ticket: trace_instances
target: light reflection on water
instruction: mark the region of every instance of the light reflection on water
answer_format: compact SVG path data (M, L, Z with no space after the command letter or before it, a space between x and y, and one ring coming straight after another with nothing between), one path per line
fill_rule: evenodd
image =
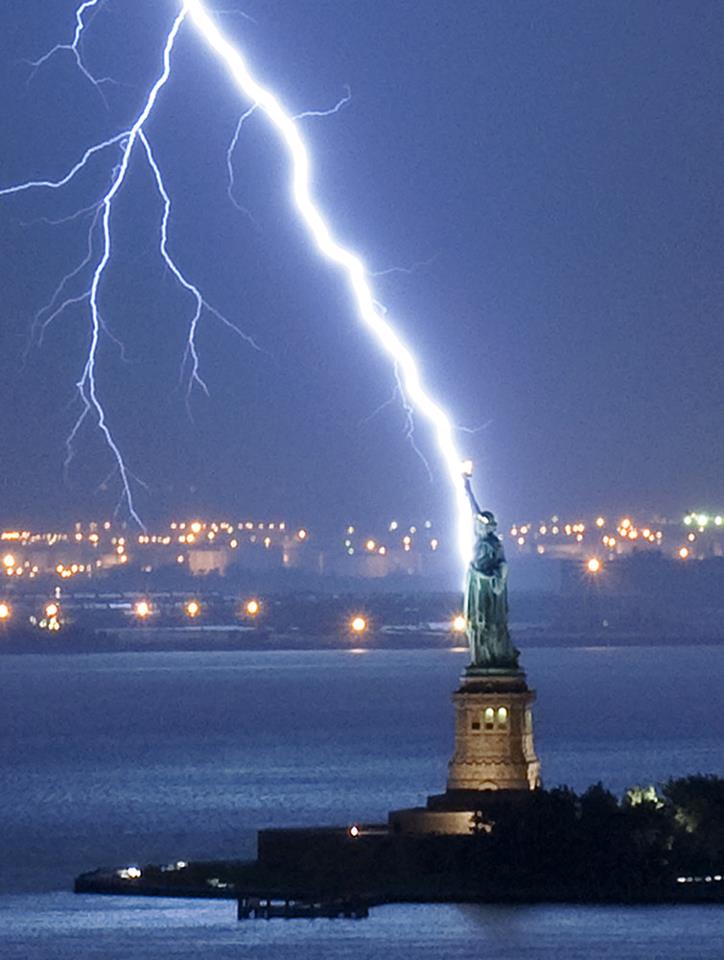
M383 820L389 807L413 805L443 786L452 739L451 694L466 657L448 651L367 651L363 657L348 652L131 654L55 657L3 657L0 664L0 951L1 960L185 956L239 957L252 948L256 957L378 957L526 958L655 956L661 960L722 960L724 910L713 908L640 909L549 907L394 906L375 911L368 922L316 921L236 924L232 903L77 898L65 892L77 872L100 865L207 857L251 856L258 827ZM524 657L530 684L537 688L536 737L546 783L566 782L578 788L600 779L615 789L694 771L724 773L723 648L592 648L528 651Z

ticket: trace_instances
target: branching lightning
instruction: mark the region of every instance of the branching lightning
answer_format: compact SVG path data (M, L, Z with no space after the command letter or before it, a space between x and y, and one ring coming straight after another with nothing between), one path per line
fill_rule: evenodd
M233 157L237 147L243 125L254 113L258 104L254 103L240 116L226 154L226 161L228 177L227 194L230 200L237 210L247 216L255 226L257 225L249 209L241 205L234 196L235 180L235 173L233 163ZM320 110L307 110L295 115L293 119L298 120L310 118L328 117L337 113L351 101L352 97L350 87L346 84L344 96L331 108Z
M190 322L186 348L182 364L182 379L186 365L190 362L190 373L187 379L187 388L186 393L187 407L190 415L190 395L195 383L209 396L209 390L200 373L200 363L196 341L196 334L200 318L204 308L256 350L262 351L253 338L242 331L215 308L206 302L198 288L186 278L168 251L168 230L171 211L171 200L164 183L160 169L156 161L147 137L141 127L139 137L145 150L148 162L153 172L158 190L165 206L160 231L160 253L167 266L182 287L194 298L195 310Z
M67 217L46 222L57 224L68 222L85 215L92 215L85 257L61 279L49 301L35 314L25 358L35 342L41 343L47 328L71 306L87 303L90 317L90 341L82 374L76 385L81 404L81 410L66 440L65 473L69 470L78 436L89 415L93 415L115 462L114 472L121 478L122 496L130 514L139 525L144 526L134 504L132 484L141 482L128 467L108 423L106 414L98 393L96 365L102 335L106 336L120 348L122 360L126 359L124 344L111 332L100 311L99 290L112 253L111 217L114 200L124 184L135 145L140 142L163 204L163 214L160 226L159 251L166 265L181 287L194 299L194 311L189 324L185 350L181 365L181 379L186 385L186 403L190 415L190 395L195 385L208 395L208 388L200 373L200 362L196 336L201 315L204 309L256 350L261 349L254 340L205 300L198 287L187 278L169 252L168 232L171 213L171 200L144 127L154 108L158 95L171 75L171 54L179 31L187 13L185 5L174 21L165 43L162 72L148 94L142 110L131 127L89 148L65 175L57 179L37 179L0 189L0 197L20 194L33 189L59 190L70 184L88 165L93 158L116 145L121 149L120 161L113 167L110 187L101 199ZM78 48L85 23L84 12L97 4L99 0L89 0L76 10L76 33L72 44L56 46L38 62L37 67L59 50L71 50L84 76L97 83L84 65ZM92 266L89 284L79 293L69 293L71 284ZM100 246L100 254L96 255L96 246Z
M108 105L102 90L102 84L116 83L111 77L95 78L83 62L80 50L83 34L87 24L84 18L86 11L91 11L91 15L98 12L105 4L107 0L85 0L76 11L76 26L72 43L58 44L37 60L28 62L33 69L28 81L33 79L38 70L56 54L62 52L68 52L72 54L78 69L94 87L107 107Z
M204 308L258 350L256 343L205 301L199 289L185 275L169 252L168 237L172 203L144 127L171 72L171 54L181 27L187 19L229 73L232 82L249 105L238 122L227 152L228 194L238 208L244 210L234 198L233 156L243 124L253 114L263 115L277 133L290 159L291 193L298 215L319 252L343 272L359 317L392 362L398 387L395 392L405 407L408 437L412 440L413 408L430 422L452 491L456 512L456 542L461 560L466 564L470 553L469 511L461 476L461 455L455 443L455 426L423 384L418 362L374 296L370 282L371 274L357 253L343 246L336 238L327 219L311 194L310 157L299 130L299 120L336 113L350 101L350 90L331 110L307 111L296 116L286 111L277 96L255 78L241 53L221 31L203 0L181 0L179 11L165 40L162 70L149 92L142 110L131 127L88 149L77 163L59 180L33 180L0 190L0 197L14 195L33 189L61 190L97 156L117 145L122 156L113 171L109 189L97 203L76 212L72 218L92 214L86 258L59 285L36 319L42 331L70 305L88 302L90 321L90 344L77 389L83 407L67 439L68 463L81 427L92 416L114 458L128 512L142 528L143 524L134 505L132 483L136 479L128 468L110 428L97 390L96 365L102 334L110 335L100 315L99 291L112 254L111 220L114 200L124 184L134 149L139 142L163 204L159 250L167 267L181 287L193 298L194 305L182 367L186 370L187 398L194 385L207 392L207 387L201 375L195 335ZM98 89L108 78L97 80L84 65L79 48L89 11L100 8L106 0L86 0L76 9L76 30L71 44L59 44L33 65L37 69L58 51L71 51L81 72ZM93 269L88 288L71 294L69 287L86 268Z
M395 364L404 392L416 409L429 420L435 432L438 448L447 472L455 500L457 523L457 545L462 562L466 564L470 555L471 537L468 506L461 477L462 457L456 446L453 425L441 406L433 399L423 385L418 365L411 351L376 305L365 266L361 258L336 240L325 218L312 197L310 183L310 158L292 115L286 112L275 95L255 79L241 54L219 29L202 0L186 0L185 5L192 22L208 45L222 60L241 94L258 110L264 113L280 136L290 156L293 199L300 216L320 252L345 272L360 317Z

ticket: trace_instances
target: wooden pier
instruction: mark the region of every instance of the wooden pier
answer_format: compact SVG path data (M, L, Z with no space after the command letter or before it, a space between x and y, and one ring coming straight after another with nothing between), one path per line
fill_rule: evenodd
M369 916L368 904L360 900L330 900L326 901L298 899L288 899L265 897L243 896L237 900L237 919L291 919L295 918L362 919Z

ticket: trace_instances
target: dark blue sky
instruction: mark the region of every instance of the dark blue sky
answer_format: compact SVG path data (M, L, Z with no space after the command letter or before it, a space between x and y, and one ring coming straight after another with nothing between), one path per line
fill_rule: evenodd
M333 105L349 83L353 102L335 117L303 121L313 155L316 192L338 233L377 270L435 259L412 274L380 276L377 293L421 358L428 384L460 423L488 428L459 442L477 460L480 497L506 519L561 513L646 509L676 514L691 506L722 506L724 215L724 7L718 2L459 0L444 5L430 0L248 0L242 7L257 22L225 13L224 26L237 37L257 73L294 112ZM225 149L243 105L188 25L174 57L173 75L147 128L175 203L170 243L177 260L212 302L255 337L268 354L255 353L207 317L199 341L211 399L195 394L190 422L177 381L191 301L163 273L156 242L161 207L139 153L114 212L115 259L102 291L104 320L126 346L127 364L109 341L102 347L98 382L112 427L132 469L150 485L138 505L149 521L191 512L236 516L278 514L319 526L391 516L446 519L450 497L423 421L417 434L436 476L433 484L404 439L404 416L397 405L364 422L394 389L390 365L357 322L344 283L315 255L290 210L286 157L262 118L249 121L236 154L237 195L256 223L239 214L226 199ZM67 312L21 365L29 322L63 274L83 258L87 223L21 225L40 217L62 217L97 199L108 182L112 152L71 189L0 200L0 372L4 399L0 421L0 513L9 521L103 517L116 505L117 485L97 489L113 466L93 430L84 430L67 485L63 480L63 438L73 421L73 385L81 372L89 327L82 307ZM161 44L176 7L172 0L109 0L88 31L84 52L90 69L120 81L108 90L109 110L64 54L42 68L30 84L24 58L35 58L73 33L73 0L8 0L0 12L0 184L62 173L91 145L128 125L160 67Z

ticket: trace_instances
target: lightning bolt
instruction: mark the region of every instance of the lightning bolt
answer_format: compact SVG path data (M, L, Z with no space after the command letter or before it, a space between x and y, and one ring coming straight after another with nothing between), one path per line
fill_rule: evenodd
M122 492L121 503L125 502L129 513L142 529L143 524L134 502L133 484L145 485L129 468L111 429L98 392L96 368L101 338L103 334L118 346L125 361L125 346L111 331L102 316L99 305L99 291L112 254L111 216L114 200L124 184L136 143L140 143L163 204L163 212L159 234L159 251L167 267L181 287L194 299L194 311L190 320L180 376L186 383L186 404L190 416L190 398L194 385L208 395L208 388L200 372L200 361L196 338L199 323L204 310L255 349L261 350L255 340L208 303L197 286L187 278L169 251L169 225L172 208L171 200L144 127L152 112L159 94L171 75L171 54L179 31L187 15L184 7L173 22L164 47L162 72L148 93L144 106L132 126L87 149L76 163L62 176L56 179L36 179L0 189L0 197L22 194L31 190L43 189L57 191L69 185L93 160L113 147L120 148L120 161L113 167L110 186L104 196L67 217L58 219L42 218L49 224L67 223L85 215L92 215L85 257L62 278L50 299L35 315L24 359L36 341L40 345L47 328L71 306L87 303L90 317L90 337L88 351L80 378L75 385L82 408L66 439L65 474L69 472L79 434L89 415L93 415L115 463L113 473L120 478ZM39 67L58 51L71 50L81 71L94 85L100 83L84 67L79 50L86 11L98 4L100 0L88 0L76 10L76 30L72 44L58 44L34 65ZM92 268L87 286L78 293L71 294L68 289L87 269ZM100 240L100 254L95 254Z
M83 34L87 24L84 18L86 11L91 11L90 16L100 11L105 4L107 0L85 0L76 11L76 26L71 43L57 44L45 54L35 61L28 61L29 65L34 67L27 82L31 82L38 70L58 53L63 52L68 52L72 54L78 69L94 87L103 101L105 106L109 107L102 90L102 84L115 83L112 78L108 77L97 78L92 75L83 62L80 50Z
M201 376L195 334L204 308L251 344L255 343L206 302L198 288L186 278L169 252L168 235L171 202L144 127L171 72L171 54L180 29L187 19L227 70L232 82L249 105L238 123L228 151L229 195L233 201L233 156L243 124L253 113L263 115L275 130L289 158L292 198L298 214L318 252L344 274L359 318L391 360L408 422L407 435L412 438L412 409L429 421L449 482L456 513L456 543L461 560L467 565L471 549L471 523L461 472L462 457L456 445L454 424L423 382L419 363L373 294L369 271L360 256L337 240L327 218L311 194L310 156L299 130L300 119L337 112L349 99L349 92L330 111L308 111L297 116L285 110L277 96L253 75L244 57L219 28L203 0L183 0L164 44L162 72L151 88L141 112L130 128L88 149L67 174L57 180L33 180L0 190L0 197L40 188L57 190L67 185L97 156L118 145L122 157L112 173L111 186L97 204L77 212L74 217L93 211L86 257L74 272L64 277L46 308L45 326L72 304L88 301L90 318L90 344L77 389L83 408L67 439L68 463L81 427L89 416L93 416L114 459L128 512L140 526L144 527L134 505L131 474L112 433L97 390L96 365L102 333L108 333L99 310L99 290L112 253L111 218L114 200L124 183L134 149L139 142L154 176L164 210L161 225L160 253L177 282L195 301L182 368L188 366L188 392L195 386L208 390ZM60 44L33 65L38 68L59 50L71 51L81 72L97 87L108 79L96 80L84 65L79 50L87 11L101 6L104 0L87 0L76 9L76 29L72 44ZM88 288L80 295L67 297L55 307L70 282L92 263L92 275ZM100 234L100 257L94 261L94 233Z
M357 254L339 243L312 195L310 181L310 157L293 116L284 109L278 98L255 78L242 55L218 27L205 4L199 0L185 0L183 8L204 41L222 61L242 96L258 111L264 114L278 134L290 158L292 196L301 219L319 252L343 271L354 299L359 317L394 363L405 395L417 411L429 421L435 433L438 449L449 479L456 511L456 542L461 561L467 565L471 552L471 532L470 515L461 475L462 456L456 446L453 424L444 410L424 386L418 364L411 350L376 304L365 264Z

